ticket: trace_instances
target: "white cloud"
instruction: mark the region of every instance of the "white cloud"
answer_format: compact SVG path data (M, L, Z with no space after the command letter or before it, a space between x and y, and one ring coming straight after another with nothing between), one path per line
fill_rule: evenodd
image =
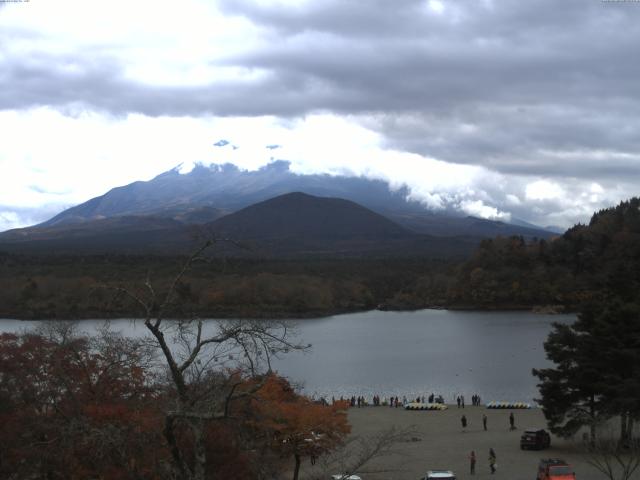
M36 210L50 214L104 193L113 187L151 178L182 163L182 172L188 172L195 163L212 164L232 163L250 171L277 159L290 160L292 170L299 173L323 173L365 176L389 181L393 188L408 185L411 197L433 210L454 209L479 217L509 221L512 216L543 224L569 225L573 222L588 217L593 210L614 202L623 195L623 191L607 188L595 182L574 182L561 185L544 179L533 181L523 176L505 176L479 166L455 164L387 147L381 133L366 127L366 118L321 114L285 121L276 117L189 118L185 117L149 117L142 115L112 117L88 111L76 112L76 116L66 116L48 107L19 112L0 111L0 130L4 134L0 146L0 210L4 210L1 228L22 226L45 219ZM219 148L213 145L223 139L229 143Z
M7 4L0 13L0 29L15 33L16 41L4 42L3 51L6 58L23 58L35 63L41 55L58 55L69 59L77 57L80 63L71 62L57 66L70 74L81 73L85 66L80 61L88 50L97 56L96 61L111 59L121 67L125 78L151 85L205 85L213 81L257 78L261 72L223 64L228 58L258 44L264 31L240 16L224 16L218 11L215 2L188 0L177 2L158 2L150 0L97 2L88 2L81 0L58 0L54 2L31 2L27 4Z
M545 180L538 180L527 185L525 191L525 195L528 200L546 200L562 198L566 195L561 186L553 182Z
M511 194L507 194L505 198L506 198L507 205L514 206L518 206L522 204L521 200L515 195Z
M499 211L497 208L485 205L481 200L472 201L468 200L464 200L460 205L463 211L464 211L470 215L486 219L505 221L510 221L511 215L507 212Z
M129 115L123 118L110 117L91 112L82 112L71 118L47 107L22 112L8 111L0 112L0 128L4 134L4 140L0 145L0 165L4 174L0 180L0 204L28 207L54 203L62 205L74 204L103 193L112 187L150 178L179 164L187 171L196 163L233 163L245 169L255 169L275 159L291 160L293 170L299 173L324 173L362 175L389 180L396 188L406 183L412 187L413 194L432 207L443 208L445 199L467 195L485 170L480 167L451 164L413 154L382 148L383 139L379 134L365 128L355 121L333 115L314 115L285 123L273 117L223 118L148 117L141 115ZM229 141L225 147L213 147L220 138ZM275 150L265 148L274 143L282 146Z
M440 14L444 13L445 7L445 6L442 1L438 0L428 0L427 4L430 10L438 14Z

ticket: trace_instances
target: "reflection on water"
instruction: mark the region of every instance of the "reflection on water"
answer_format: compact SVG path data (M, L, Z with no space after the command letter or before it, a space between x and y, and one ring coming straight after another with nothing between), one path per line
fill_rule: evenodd
M385 312L375 311L298 321L299 342L314 345L310 353L293 352L274 362L275 369L295 382L303 383L305 392L317 396L379 395L386 397L393 395L412 397L431 393L442 394L448 403L458 394L464 394L468 404L473 393L479 393L483 400L532 401L537 395L536 380L531 374L531 369L547 366L542 345L554 322L572 322L575 317L571 315L553 316L519 312L461 312L438 310L423 310L415 312ZM127 320L110 321L113 327L127 335L141 335L145 327ZM0 331L15 331L32 327L39 323L0 319ZM80 321L81 329L91 333L101 321Z

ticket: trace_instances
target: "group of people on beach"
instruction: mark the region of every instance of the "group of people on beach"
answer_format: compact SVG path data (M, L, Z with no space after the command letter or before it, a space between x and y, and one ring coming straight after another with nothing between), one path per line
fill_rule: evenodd
M458 408L465 408L465 400L464 395L457 395L456 400ZM475 406L480 406L481 404L481 400L480 395L476 394L475 394L471 397L472 401L472 405Z
M515 417L513 413L514 412L510 412L509 417L510 430L516 430L515 423ZM467 416L463 414L460 419L462 427L463 432L465 432L468 424ZM488 420L487 415L483 413L482 418L483 430L487 432L487 426Z
M489 450L489 465L491 474L495 474L497 462L496 461L497 457L495 452L492 447ZM471 451L469 456L470 466L470 474L473 475L475 474L476 459L475 451ZM515 430L515 417L512 411L509 415L509 420L510 430ZM463 431L467 431L466 430L468 423L466 416L463 414L461 417L461 423ZM487 431L487 418L486 414L482 414L482 419L483 427L484 431Z
M441 395L436 395L432 393L427 397L423 396L419 396L414 399L409 399L404 395L402 399L398 396L392 396L387 399L376 394L372 397L370 402L363 396L360 395L356 396L354 395L345 399L342 395L338 400L332 395L331 402L333 406L338 402L347 402L349 406L358 408L366 406L376 406L403 407L409 403L413 402L418 403L437 403L444 404L444 397ZM326 400L322 396L318 403L327 404Z
M342 395L338 400L333 395L330 403L335 404L337 402L345 402L352 407L377 406L403 407L410 403L431 403L444 404L445 401L442 395L432 393L427 396L424 395L413 398L394 396L388 398L375 394L371 398L370 402L362 395L347 397L346 399ZM480 396L475 393L472 397L472 404L476 406L480 406ZM464 396L459 394L456 398L459 408L464 408ZM321 397L319 403L327 404L325 398Z

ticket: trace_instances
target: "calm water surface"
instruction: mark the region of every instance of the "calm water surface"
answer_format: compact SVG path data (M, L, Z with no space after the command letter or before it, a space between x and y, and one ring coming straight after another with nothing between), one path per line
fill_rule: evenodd
M374 311L297 321L300 342L313 344L311 353L294 352L274 362L275 369L293 381L303 383L305 392L310 395L331 397L378 394L384 397L395 395L411 397L433 393L442 394L449 403L461 392L469 403L472 393L479 393L484 400L531 401L537 396L536 381L530 369L548 366L542 345L554 322L570 323L576 318L572 315L546 315L523 312L463 312L440 310L424 310L414 312L388 312ZM35 326L39 322L24 322L13 320L0 320L0 331L15 331ZM127 335L139 335L142 328L127 320L111 321L113 327ZM101 322L90 320L79 323L82 330L91 332Z

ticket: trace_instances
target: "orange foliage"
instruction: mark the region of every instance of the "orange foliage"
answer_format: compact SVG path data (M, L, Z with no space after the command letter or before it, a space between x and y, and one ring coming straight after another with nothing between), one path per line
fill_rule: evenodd
M272 375L254 398L251 405L255 412L255 427L269 432L273 441L273 447L284 455L290 455L316 457L328 452L341 445L351 429L347 419L347 414L343 405L325 405L313 402L309 398L296 394L286 379Z

